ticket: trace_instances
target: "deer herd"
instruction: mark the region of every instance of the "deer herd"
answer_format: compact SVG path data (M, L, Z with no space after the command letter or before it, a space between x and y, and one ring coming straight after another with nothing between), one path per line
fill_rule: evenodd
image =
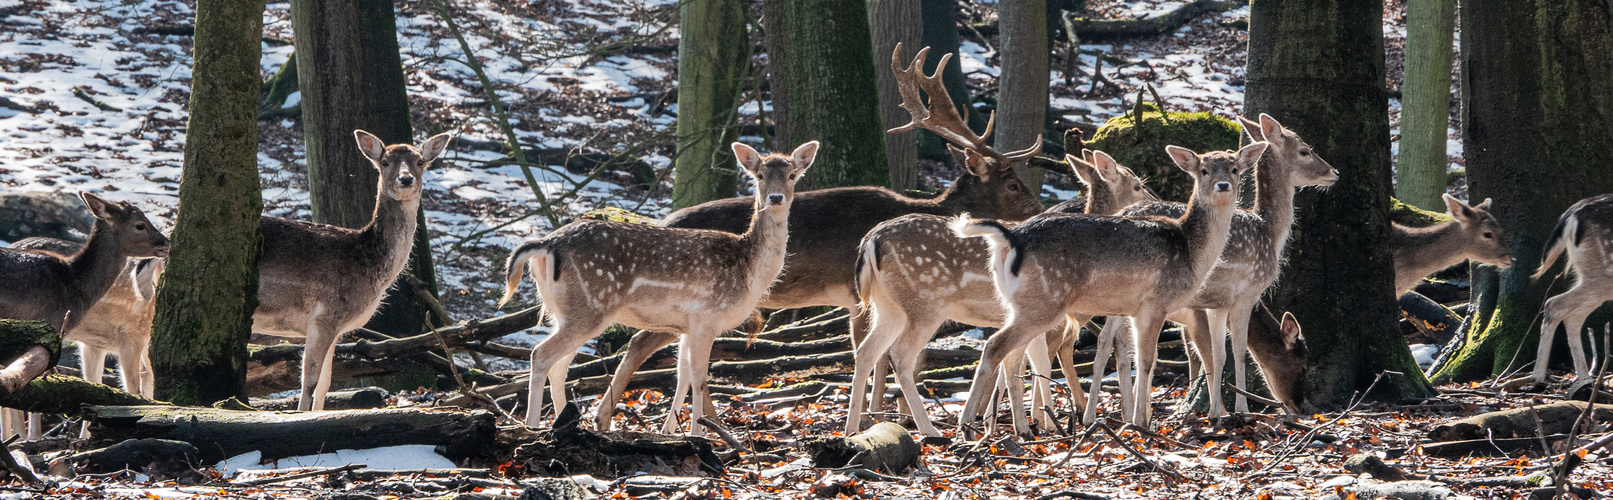
M855 355L846 431L860 430L866 411L880 411L888 373L900 387L899 407L925 436L943 435L930 420L916 382L924 347L945 321L999 329L987 339L957 426L968 430L1004 397L1016 433L1050 425L1052 359L1056 354L1075 404L1085 404L1084 421L1095 419L1099 397L1088 397L1076 377L1075 347L1082 327L1103 316L1092 375L1095 388L1115 355L1123 419L1141 426L1150 422L1153 367L1164 322L1182 324L1191 378L1204 373L1209 388L1221 388L1229 353L1236 387L1246 390L1245 355L1253 357L1274 397L1288 412L1299 412L1309 351L1293 315L1270 318L1259 298L1277 280L1294 219L1296 189L1331 186L1340 175L1299 136L1268 115L1240 120L1248 144L1235 151L1197 152L1169 145L1164 153L1195 182L1187 202L1159 201L1139 177L1103 151L1072 151L1060 162L1037 158L1042 140L1022 151L1000 152L987 144L995 116L978 135L969 128L939 80L950 54L925 75L926 47L904 68L899 45L890 63L911 122L888 132L927 130L950 142L965 172L937 197L917 200L877 186L794 191L820 149L815 140L784 154L762 154L742 142L731 144L738 165L754 182L754 195L705 203L674 212L659 225L581 219L514 248L505 263L502 305L515 298L524 272L531 278L554 329L532 349L526 424L542 421L545 386L556 409L565 404L568 363L584 344L614 324L637 328L596 414L598 428L608 429L631 374L657 350L679 339L676 388L664 432L678 431L685 395L690 403L689 432L699 432L701 416L716 413L706 381L713 340L764 309L847 307ZM408 261L426 170L448 145L448 133L414 144L387 145L367 132L354 131L358 148L381 174L373 220L360 230L264 216L255 332L306 338L298 410L323 409L337 338L367 322ZM123 388L150 397L155 386L148 353L157 291L170 243L136 206L80 193L95 221L85 243L31 237L0 250L0 318L43 320L82 345L84 377L99 382L108 352L117 355ZM1562 215L1551 236L1537 280L1560 258L1577 278L1571 289L1547 301L1533 379L1544 381L1554 330L1566 324L1576 378L1591 375L1579 332L1588 314L1613 296L1613 194L1583 199ZM1448 220L1428 228L1391 227L1396 293L1405 293L1431 272L1468 260L1504 268L1512 264L1509 246L1488 200L1472 206L1446 194ZM1012 167L1034 159L1035 164L1075 178L1087 187L1085 196L1045 209ZM1246 173L1254 181L1252 207L1239 209L1237 198ZM1208 390L1210 417L1226 414L1221 390ZM1030 411L1023 405L1027 364L1032 376ZM1232 408L1247 412L1248 402L1240 389ZM7 434L21 422L8 412Z

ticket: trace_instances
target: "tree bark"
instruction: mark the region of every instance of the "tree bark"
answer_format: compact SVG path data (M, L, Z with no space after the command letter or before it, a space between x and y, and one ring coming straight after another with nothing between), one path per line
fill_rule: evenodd
M1267 112L1298 133L1340 171L1340 180L1327 191L1307 190L1296 195L1297 220L1287 253L1287 266L1272 293L1272 311L1291 311L1304 326L1311 353L1304 407L1337 408L1347 403L1355 392L1366 388L1381 371L1399 371L1405 376L1388 376L1375 396L1386 399L1421 398L1432 394L1397 329L1398 310L1393 292L1393 264L1389 246L1390 170L1381 0L1252 1L1245 115L1251 118Z
M922 27L921 0L870 0L868 6L870 28L874 36L873 53L877 62L883 60L900 44L910 53L918 51L922 42ZM912 137L905 138L887 137L885 147L887 164L890 172L890 187L899 192L916 188L918 179L917 162L917 140ZM887 70L875 70L880 103L880 113L884 128L888 129L900 126L908 122L911 117L900 107L901 99L893 73Z
M1050 80L1046 0L1021 0L998 3L1001 34L999 51L1002 61L994 143L996 149L1004 152L1018 150L1035 145L1041 139L1045 126ZM1043 177L1041 169L1025 164L1015 166L1015 171L1034 193L1040 193Z
M414 143L405 78L398 47L392 2L373 0L341 2L297 0L290 5L299 62L297 75L308 169L313 221L351 228L367 226L374 214L378 172L354 144L353 130L366 130L389 144ZM429 330L427 306L402 279L388 294L366 327L392 335L410 335ZM435 277L423 209L406 273L420 280L435 295ZM447 318L436 318L439 325Z
M941 58L946 54L953 54L952 60L942 73L942 80L953 103L959 108L961 116L968 120L970 128L977 133L984 129L986 119L973 106L973 100L962 74L959 60L960 40L958 30L958 9L956 0L921 0L923 21L922 44L932 48L930 56L925 62L924 71L926 75L933 73ZM919 135L919 157L942 162L951 162L952 158L947 151L947 141L927 130L920 130Z
M875 74L875 66L865 0L765 0L763 17L776 17L777 27L768 33L770 57L776 54L781 58L770 63L775 109L783 108L789 120L778 122L779 135L789 140L781 149L789 149L802 142L817 140L822 143L810 173L803 178L799 190L841 186L873 185L887 186L891 179L885 159L885 135L880 116L880 107ZM787 93L778 93L780 81L787 85Z
M751 44L747 35L745 5L739 0L689 0L681 4L678 81L677 149L673 195L674 209L734 196L737 190L737 168L729 145L738 137L737 109L748 64Z
M262 202L257 166L258 112L263 1L201 0L197 6L193 83L179 206L166 272L159 284L150 351L158 397L181 404L207 404L233 397L245 398L246 345L258 300L257 262L261 247L259 225Z
M1396 194L1405 203L1432 210L1441 206L1447 182L1447 129L1450 122L1451 67L1456 0L1419 0L1406 3L1407 31L1399 149Z
M1515 266L1499 272L1488 266L1475 266L1470 324L1465 345L1435 376L1435 380L1477 380L1531 362L1538 339L1537 316L1549 292L1565 290L1564 278L1532 280L1544 244L1561 211L1584 197L1613 191L1613 178L1604 169L1613 159L1613 92L1606 83L1613 79L1613 35L1609 28L1609 12L1602 2L1542 0L1524 3L1468 0L1461 3L1465 153L1471 199L1493 198L1495 214L1509 239ZM1594 315L1588 325L1601 325L1604 320Z

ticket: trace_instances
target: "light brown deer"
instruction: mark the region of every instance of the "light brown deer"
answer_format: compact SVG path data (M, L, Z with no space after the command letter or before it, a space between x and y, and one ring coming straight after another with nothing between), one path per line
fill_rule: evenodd
M110 202L86 192L79 195L96 218L89 238L81 249L69 256L20 249L0 248L0 281L8 284L0 289L0 318L47 321L60 332L71 331L112 287L125 268L127 259L133 257L167 256L170 241L152 225L140 209L126 202Z
M859 248L857 291L864 311L872 316L872 328L857 349L847 429L848 435L859 431L867 379L888 355L915 424L923 434L941 436L927 417L915 383L921 351L941 324L948 320L978 326L1001 327L1006 314L995 288L988 266L989 254L985 242L955 237L950 230L951 217L915 213L881 223L864 237ZM1135 202L1155 199L1136 175L1103 152L1086 152L1087 161L1070 156L1065 161L1089 188L1082 208L1086 213L1109 214ZM1014 424L1020 433L1028 433L1022 414L1016 410ZM875 397L882 396L883 385L876 382ZM1017 378L1004 381L1012 387ZM1079 384L1071 384L1079 392Z
M1132 318L1134 344L1137 348L1138 387L1145 392L1150 384L1159 331L1167 313L1186 307L1213 268L1226 243L1236 203L1239 174L1253 167L1269 144L1258 141L1237 152L1197 153L1171 145L1166 150L1179 167L1193 176L1196 185L1186 213L1179 218L1129 218L1080 214L1050 214L1034 218L1010 229L997 222L960 217L952 226L959 236L985 238L991 250L990 266L998 292L1009 312L1005 326L988 340L971 387L994 388L1001 365L1029 342L1069 320L1078 325L1097 315L1124 315ZM987 398L970 397L959 420L965 426L974 422ZM1140 420L1146 421L1146 406Z
M1542 382L1546 381L1551 348L1558 326L1564 326L1577 380L1589 380L1592 364L1588 363L1583 341L1585 318L1613 296L1613 193L1582 199L1561 215L1544 249L1544 258L1533 278L1537 280L1544 276L1566 252L1565 272L1571 272L1576 278L1570 289L1547 300L1544 306L1540 340L1532 373L1533 381Z
M1412 228L1396 224L1391 224L1391 243L1396 272L1395 283L1397 296L1407 293L1429 274L1469 259L1503 269L1511 267L1513 261L1507 240L1498 221L1488 212L1492 201L1488 199L1478 205L1470 206L1448 194L1442 195L1451 219L1426 228Z
M955 215L965 212L1007 220L1022 220L1041 212L1040 199L1012 172L1012 165L1037 155L1042 141L1025 150L999 153L986 142L993 120L982 134L972 133L937 80L951 55L943 56L932 76L921 75L928 49L921 50L908 68L901 67L901 46L892 53L891 67L908 86L929 82L908 90L916 96L921 87L930 98L928 109L919 99L904 99L903 107L913 116L913 121L888 132L901 133L925 128L964 149L966 171L935 199L912 199L882 187L866 186L830 188L799 193L792 207L789 228L795 236L789 240L785 268L778 281L757 306L773 310L818 306L846 307L850 312L850 327L855 344L867 330L867 318L859 311L854 286L858 243L868 231L881 222L907 214ZM599 429L609 429L616 404L625 390L631 374L656 351L678 339L676 334L646 329L634 335L599 406L596 423ZM729 198L678 210L665 219L665 227L719 230L739 234L751 224L751 202L746 198Z
M738 141L731 145L739 165L756 181L751 228L741 234L710 230L670 228L594 220L579 220L513 250L506 264L505 302L514 296L524 267L529 266L546 314L554 318L554 332L533 348L526 422L535 426L541 417L542 391L546 381L552 380L551 395L557 410L564 405L567 363L582 345L613 324L682 333L685 337L679 349L677 387L665 432L675 431L686 390L693 398L690 434L697 432L711 397L706 382L711 345L719 333L744 323L783 268L794 185L815 159L819 144L815 140L798 147L790 156L762 154Z
M361 151L379 172L376 205L370 224L356 229L265 216L260 219L263 244L259 265L259 304L253 316L253 331L278 336L306 337L298 410L322 410L331 381L332 360L338 336L362 326L376 311L389 288L407 264L418 223L417 215L423 190L423 173L445 149L452 134L444 133L429 138L418 147L407 144L387 145L375 136L359 129L353 133Z

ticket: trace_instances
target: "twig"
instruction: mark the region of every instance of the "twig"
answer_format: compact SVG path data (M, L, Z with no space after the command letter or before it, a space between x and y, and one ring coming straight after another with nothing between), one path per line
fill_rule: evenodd
M1287 447L1258 472L1263 473L1272 469L1296 451L1298 447L1302 447L1315 435L1327 427L1338 424L1344 419L1365 400L1367 396L1385 376L1390 374L1403 375L1399 372L1391 371L1385 371L1379 373L1366 390L1361 393L1359 398L1335 419L1313 428L1307 432L1294 444Z
M1072 498L1084 500L1109 500L1109 497L1089 493L1079 492L1070 490L1067 490L1041 496L1035 500L1052 500L1060 498Z
M1280 402L1257 395L1244 389L1239 388L1234 384L1226 384L1226 387L1237 393L1242 395L1251 400L1268 406L1268 407L1284 409L1286 412L1286 406Z
M754 450L746 446L740 441L728 430L724 426L707 416L702 416L696 421L700 424L703 425L717 433L730 447L741 452L748 453L754 453Z
M35 473L30 469L19 464L11 454L10 442L0 443L0 465L27 484L37 484L41 481Z
M473 387L468 387L459 372L458 365L454 363L450 349L439 330L431 330L439 344L444 350L445 358L450 366L450 373L455 381L459 393L488 408L507 420L527 428L524 420L517 419L500 407L496 401L486 395L475 391ZM529 408L528 412L541 410L539 408Z
M1110 436L1112 441L1155 470L1162 472L1180 481L1185 481L1187 478L1175 470L1162 467L1144 454L1132 446L1123 439L1113 430L1103 423L1094 424Z
M1128 429L1139 433L1139 434L1153 438L1170 445L1182 449L1192 449L1194 448L1174 439L1145 428L1122 422L1112 417L1105 417L1106 422L1110 424L1120 424L1122 432Z
M76 97L103 111L114 112L119 112L123 109L112 106L93 97L86 91L84 86L72 88L72 94Z
M260 486L275 483L321 476L365 468L366 464L351 464L352 463L343 466L282 476L263 478L245 481L231 483L230 486Z

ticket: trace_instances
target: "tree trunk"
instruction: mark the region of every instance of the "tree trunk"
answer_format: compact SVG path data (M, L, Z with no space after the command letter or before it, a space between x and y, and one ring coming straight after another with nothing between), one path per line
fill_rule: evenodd
M258 298L257 262L260 252L261 189L257 168L258 129L256 120L261 87L260 70L263 1L202 0L197 3L194 69L179 207L166 272L159 284L150 351L158 398L182 404L207 404L233 397L245 398L246 347Z
M378 173L356 146L352 135L355 129L367 130L389 144L414 143L406 86L398 46L392 2L372 0L345 2L295 0L290 7L297 46L298 75L313 221L351 228L367 226L374 214ZM411 335L428 330L428 309L412 288L402 280L392 289L366 327L392 335ZM423 210L407 273L418 278L433 295L436 287ZM447 318L437 318L438 325Z
M729 145L738 137L737 109L752 46L747 35L745 5L739 0L690 0L681 4L678 79L677 147L673 201L674 209L734 196L737 190L737 168Z
M1461 3L1465 153L1471 199L1493 198L1493 211L1508 236L1515 266L1498 273L1487 265L1474 268L1472 311L1465 345L1436 375L1436 380L1466 381L1484 378L1533 361L1538 340L1536 322L1553 279L1530 280L1541 259L1541 250L1560 213L1583 197L1613 191L1613 178L1604 169L1613 159L1613 92L1606 83L1613 78L1613 35L1609 28L1609 13L1602 2L1541 0L1520 5L1489 0L1468 0ZM1555 294L1566 288L1566 282L1552 288ZM1587 325L1602 325L1595 315Z
M1049 57L1046 0L1023 0L999 3L1000 51L1002 59L994 143L996 149L1003 152L1018 150L1035 145L1044 131L1049 91ZM1014 170L1034 193L1039 193L1043 178L1041 169L1020 163Z
M870 0L868 7L870 28L874 37L873 49L874 61L885 61L899 42L910 55L920 49L922 29L920 8L921 0ZM886 159L890 174L890 187L899 192L917 187L917 140L911 137L906 138L886 137ZM901 99L893 73L876 64L876 73L880 104L880 112L884 128L888 129L900 126L908 122L911 117L900 107Z
M1397 329L1398 312L1393 291L1393 263L1389 246L1390 170L1381 0L1317 0L1295 1L1255 0L1251 5L1250 36L1245 114L1252 118L1268 112L1303 137L1340 172L1340 180L1328 190L1304 190L1296 196L1297 220L1287 253L1287 267L1272 293L1272 311L1292 311L1304 327L1311 354L1304 407L1340 408L1384 370L1401 371L1405 376L1387 376L1376 396L1391 399L1427 397L1431 392Z
M778 54L780 58L771 62L775 109L783 108L789 119L777 123L781 136L788 140L780 149L788 150L803 142L817 140L822 143L810 174L803 178L801 189L865 185L888 185L891 179L885 160L885 132L881 125L879 97L875 83L875 68L866 5L863 0L767 0L764 4L764 17L774 17L778 27L768 33L770 56ZM778 84L782 81L788 85L788 91L780 95Z
M942 81L954 104L959 108L961 116L968 120L970 128L977 133L984 129L986 119L972 105L972 98L962 75L959 59L960 40L958 30L957 0L922 0L923 27L922 34L923 46L931 47L932 51L924 66L925 74L931 74L944 54L953 54L952 60L942 73ZM919 157L944 162L952 162L951 156L947 152L946 141L928 130L919 130Z
M1433 211L1441 206L1447 182L1447 130L1450 120L1451 70L1456 0L1416 0L1407 3L1407 34L1398 163L1396 193L1400 201Z

